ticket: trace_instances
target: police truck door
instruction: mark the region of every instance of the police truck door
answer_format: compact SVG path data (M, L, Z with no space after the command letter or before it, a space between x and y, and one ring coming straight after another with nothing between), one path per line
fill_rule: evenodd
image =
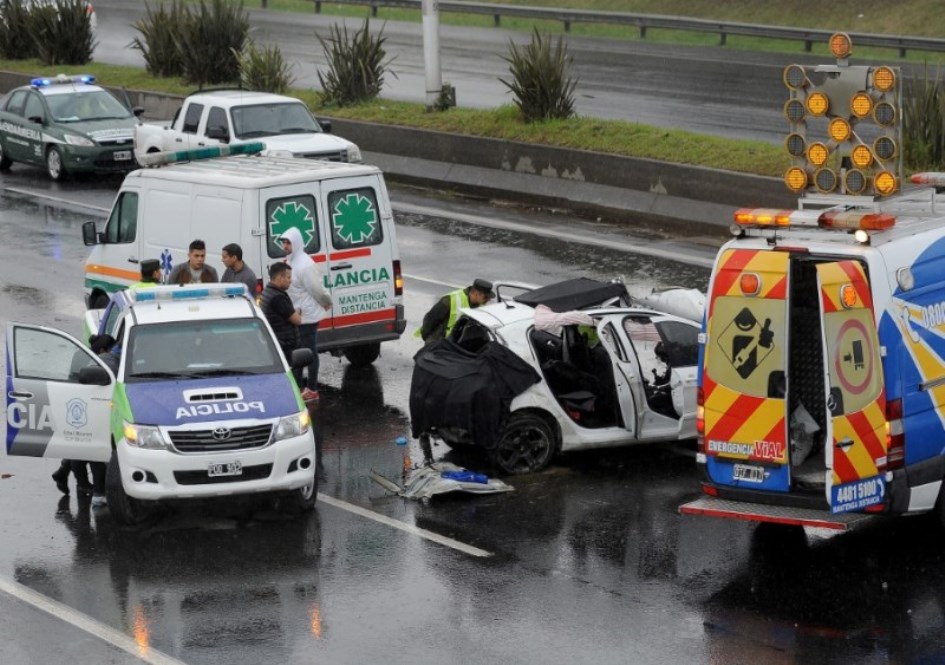
M883 504L885 492L884 470L887 455L885 429L885 398L879 342L874 320L870 287L862 265L855 260L817 265L818 289L823 328L827 410L830 416L828 423L826 460L827 466L827 496L833 513L858 511Z
M7 417L6 448L9 455L58 458L106 462L110 456L110 410L114 379L99 359L89 350L72 337L55 329L34 325L8 323L6 327L7 371L6 411ZM100 366L110 377L109 385L84 385L78 380L81 368Z

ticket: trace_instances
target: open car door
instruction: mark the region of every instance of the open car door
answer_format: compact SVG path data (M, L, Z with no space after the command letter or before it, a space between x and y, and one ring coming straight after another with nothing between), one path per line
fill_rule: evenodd
M869 284L862 266L856 261L842 261L817 265L818 288L824 338L827 410L830 416L828 422L826 462L826 490L832 513L859 511L883 504L885 493L884 467L887 455L885 429L885 395L879 344Z
M114 378L103 362L73 337L52 328L8 322L6 330L7 374L6 378L7 454L12 455L58 458L107 462L110 456L110 408L114 387ZM107 380L107 385L90 385L80 382L91 377L90 368L101 368L97 378Z
M645 407L645 400L642 389L639 364L632 351L620 337L618 331L624 314L604 316L597 324L597 333L599 341L607 351L612 364L616 395L624 428L635 438L639 430L639 420Z

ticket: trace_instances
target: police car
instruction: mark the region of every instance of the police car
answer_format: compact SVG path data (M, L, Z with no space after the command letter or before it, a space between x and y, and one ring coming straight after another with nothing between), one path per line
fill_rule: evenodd
M499 283L497 303L464 310L445 343L417 354L409 404L414 436L433 436L454 447L475 445L486 450L496 468L507 474L533 473L546 467L557 453L694 438L699 323L632 302L623 284L577 279L530 290L513 298L503 298ZM556 312L579 310L593 321L593 325L566 324L550 329L536 325L536 309L542 305ZM522 390L514 395L505 388L515 381ZM478 371L491 363L496 372ZM483 420L496 422L494 431ZM499 402L509 399L504 410Z
M139 522L156 501L274 492L291 513L312 509L317 494L315 443L309 415L269 325L243 285L213 284L205 285L134 288L114 294L105 310L92 310L86 314L86 330L113 336L118 342L112 352L120 357L117 374L79 341L65 333L43 326L15 323L7 324L7 454L109 462L106 491L111 513L120 524ZM311 350L300 349L292 356L292 366L304 366L312 360Z
M140 123L137 117L144 111L138 107L130 111L109 92L94 84L94 77L89 75L71 76L60 75L52 78L34 78L29 85L13 89L0 102L0 170L6 170L15 162L44 166L49 177L56 182L70 173L89 172L127 171L138 167L134 157L134 127Z

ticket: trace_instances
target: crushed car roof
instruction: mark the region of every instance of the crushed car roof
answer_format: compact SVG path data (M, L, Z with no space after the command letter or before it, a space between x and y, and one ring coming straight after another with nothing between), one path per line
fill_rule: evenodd
M557 312L561 312L597 306L615 298L620 298L629 301L629 296L624 283L604 282L588 278L575 278L542 287L522 294L515 297L515 301L532 307L542 304Z

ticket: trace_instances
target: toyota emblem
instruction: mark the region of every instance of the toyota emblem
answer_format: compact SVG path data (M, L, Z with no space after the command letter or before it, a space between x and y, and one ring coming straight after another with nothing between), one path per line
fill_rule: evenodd
M231 435L231 429L223 427L219 427L212 431L212 436L214 440L220 441L224 441L229 439Z

